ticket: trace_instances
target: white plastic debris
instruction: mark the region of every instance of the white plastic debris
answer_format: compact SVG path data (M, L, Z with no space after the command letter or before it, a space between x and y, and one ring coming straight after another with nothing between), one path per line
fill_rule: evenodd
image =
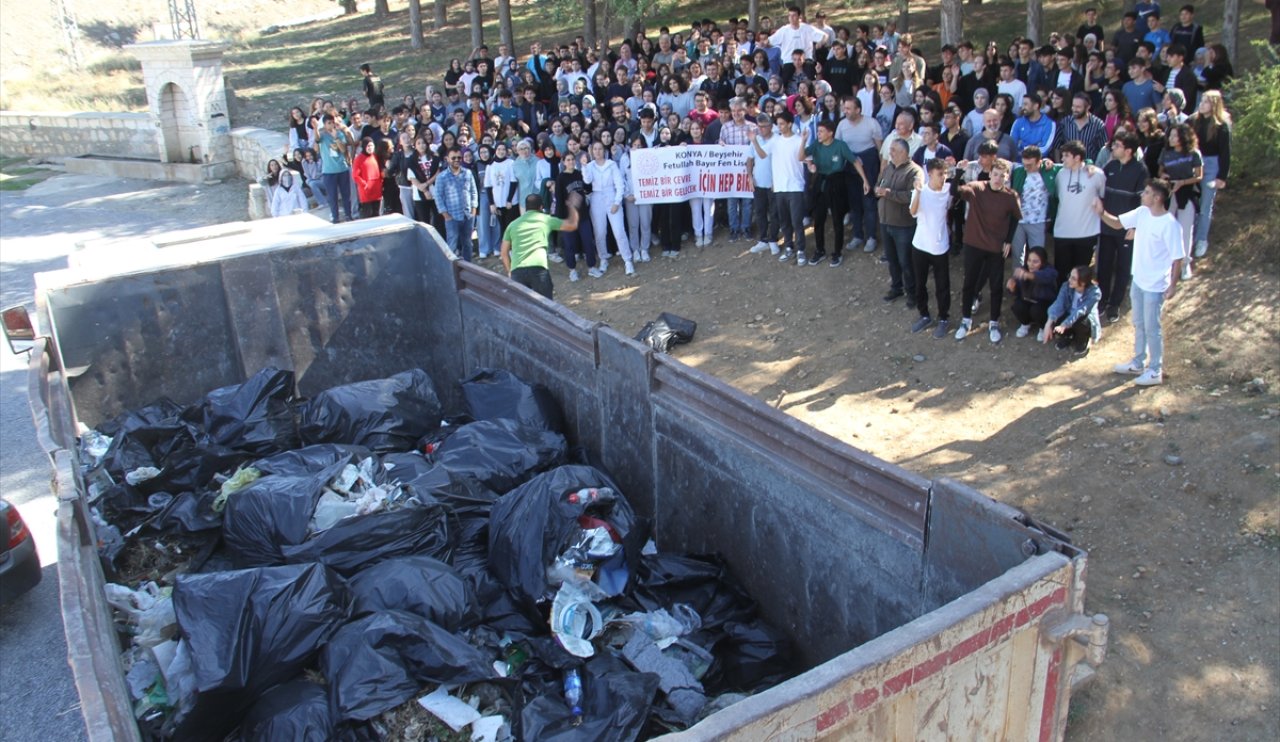
M325 491L318 500L313 516L311 525L313 533L326 530L344 518L352 516L358 512L356 504L345 499L333 491Z
M550 618L551 630L562 646L570 653L579 657L590 657L594 655L594 648L590 641L600 634L603 628L603 621L601 613L591 601L590 597L575 582L567 581L561 587L554 598Z
M496 742L500 738L500 734L505 724L505 718L499 715L481 717L472 724L472 742Z
M481 719L481 714L469 704L449 694L444 685L431 693L418 699L418 703L426 710L435 716L456 732Z
M134 486L159 476L162 470L154 467L139 467L126 473L125 477L126 481L129 485Z

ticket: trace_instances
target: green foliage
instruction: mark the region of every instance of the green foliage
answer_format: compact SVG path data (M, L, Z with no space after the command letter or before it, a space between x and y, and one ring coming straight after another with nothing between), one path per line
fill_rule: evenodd
M1239 170L1248 175L1274 174L1280 163L1280 97L1275 94L1280 88L1280 65L1264 64L1260 69L1238 77L1229 84L1226 95L1233 119L1232 142L1232 164L1239 163Z

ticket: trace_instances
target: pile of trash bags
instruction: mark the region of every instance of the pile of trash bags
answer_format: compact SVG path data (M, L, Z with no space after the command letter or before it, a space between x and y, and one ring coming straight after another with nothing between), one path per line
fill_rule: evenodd
M394 736L385 723L395 709L414 702L461 738L634 740L686 728L709 714L787 678L797 670L787 638L760 618L756 605L715 556L661 554L650 537L650 522L633 510L620 486L567 443L561 410L549 391L501 370L483 370L461 382L465 409L446 416L430 379L421 369L336 387L305 401L296 397L293 372L267 368L240 385L218 389L188 408L163 400L121 416L81 436L81 457L123 651L126 680L143 735L153 739L370 740Z

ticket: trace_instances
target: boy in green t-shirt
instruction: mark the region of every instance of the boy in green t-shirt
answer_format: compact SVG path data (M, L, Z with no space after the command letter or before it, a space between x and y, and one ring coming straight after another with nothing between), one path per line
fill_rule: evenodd
M577 231L582 195L573 192L568 198L568 216L562 220L542 212L543 203L540 195L532 194L525 199L525 213L511 223L503 233L501 245L501 259L512 280L537 292L548 299L552 299L553 287L547 264L547 249L551 231Z

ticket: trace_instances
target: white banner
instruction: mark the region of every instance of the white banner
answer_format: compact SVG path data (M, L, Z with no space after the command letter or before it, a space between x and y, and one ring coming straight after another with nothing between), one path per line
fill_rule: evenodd
M711 145L688 145L638 149L631 150L631 187L638 204L684 202L691 198L750 198L754 195L747 167L752 148L748 145L733 146Z

